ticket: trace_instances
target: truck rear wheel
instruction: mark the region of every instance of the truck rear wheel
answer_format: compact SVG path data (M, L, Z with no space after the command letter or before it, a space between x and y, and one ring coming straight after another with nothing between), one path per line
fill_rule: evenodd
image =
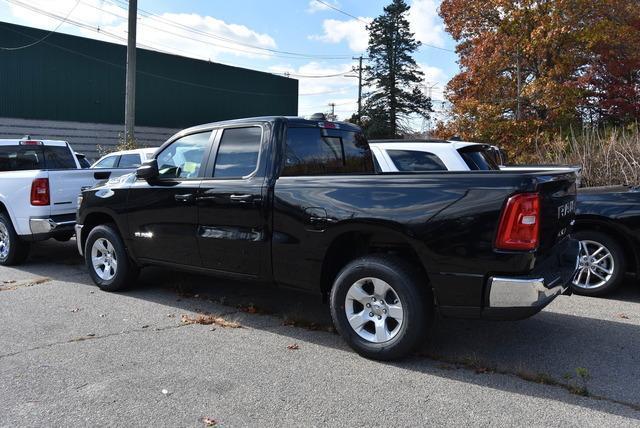
M92 229L88 235L84 250L85 260L90 275L95 284L101 289L105 291L120 291L130 286L135 280L139 272L137 267L130 259L126 251L126 248L122 239L113 225L100 225Z
M350 346L364 357L379 360L390 360L403 357L417 347L424 338L433 315L433 305L426 292L426 281L405 262L393 256L383 255L372 255L355 260L344 267L337 277L332 287L330 301L332 319L337 330Z
M17 234L10 219L6 213L0 213L0 265L10 266L20 264L25 261L28 256L30 248L30 243L22 240Z

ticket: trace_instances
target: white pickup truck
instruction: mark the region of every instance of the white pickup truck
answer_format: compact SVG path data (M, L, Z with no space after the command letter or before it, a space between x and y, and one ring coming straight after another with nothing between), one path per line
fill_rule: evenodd
M117 169L83 170L68 142L47 140L33 140L26 137L19 140L0 140L0 265L15 265L24 261L28 255L31 242L52 238L64 241L70 239L74 233L77 199L82 189L90 187L101 181L118 176L122 172Z

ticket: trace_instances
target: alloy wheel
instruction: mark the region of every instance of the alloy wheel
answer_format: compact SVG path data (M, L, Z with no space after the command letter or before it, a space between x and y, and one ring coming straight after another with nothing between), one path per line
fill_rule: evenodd
M109 281L116 275L118 266L116 252L111 242L104 238L98 238L93 244L91 250L91 255L92 265L95 272L102 280Z
M352 284L346 295L344 308L347 319L352 329L362 338L373 343L382 343L393 339L399 332L402 326L404 314L403 305L394 289L386 282L378 278L366 277L359 280Z
M614 259L609 249L602 244L598 242L590 240L581 240L580 245L579 262L578 269L573 278L573 284L578 287L584 289L595 289L603 286L610 280L613 275L615 267Z
M10 237L8 229L4 223L0 222L0 259L4 260L8 257L10 249Z

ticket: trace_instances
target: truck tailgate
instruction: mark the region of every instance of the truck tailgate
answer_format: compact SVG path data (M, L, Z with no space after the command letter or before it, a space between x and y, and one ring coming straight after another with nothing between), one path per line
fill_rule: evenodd
M129 170L115 169L67 169L63 170L48 170L49 177L51 204L51 215L62 214L75 212L77 205L77 198L80 194L82 189L91 187L102 181L130 172Z
M574 220L576 207L576 174L573 172L554 172L550 171L548 175L538 176L539 180L538 188L541 204L540 237L539 254L546 254L556 243L564 239L569 233Z

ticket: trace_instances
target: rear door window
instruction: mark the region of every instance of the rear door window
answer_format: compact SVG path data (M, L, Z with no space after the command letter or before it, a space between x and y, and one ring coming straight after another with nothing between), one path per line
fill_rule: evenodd
M285 163L282 175L287 176L334 174L371 174L375 173L373 157L368 144L362 133L348 130L317 128L297 128L293 127L288 129L286 143Z
M247 176L253 173L257 168L259 154L262 137L262 128L257 126L234 128L224 129L218 150L215 164L214 173L214 178L239 178Z
M436 171L447 170L447 168L437 155L429 152L410 150L386 150L389 156L399 171L406 172L429 171Z

